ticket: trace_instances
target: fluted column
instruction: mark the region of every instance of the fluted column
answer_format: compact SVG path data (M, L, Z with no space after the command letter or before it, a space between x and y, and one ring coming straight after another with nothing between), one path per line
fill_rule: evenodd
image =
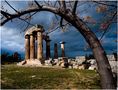
M35 59L35 38L33 34L30 34L30 59Z
M39 31L37 33L37 59L41 60L43 57L43 45L42 47L43 43L42 38L42 33L43 32Z
M30 36L29 35L25 35L25 60L30 59Z
M57 59L58 57L58 47L56 42L54 45L54 58Z
M52 41L48 38L46 41L46 59L49 59L50 57L50 41Z
M65 47L64 46L65 42L61 42L61 47L62 53L62 57L65 57Z

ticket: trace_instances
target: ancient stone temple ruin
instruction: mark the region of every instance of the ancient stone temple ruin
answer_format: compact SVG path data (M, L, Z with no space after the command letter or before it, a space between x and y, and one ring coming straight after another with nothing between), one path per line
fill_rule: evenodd
M85 56L76 56L74 60L74 58L70 58L66 57L65 52L65 43L64 41L60 42L61 53L61 57L57 57L59 56L58 53L58 43L54 43L54 53L53 58L54 56L53 60L51 57L50 48L50 41L51 41L49 36L44 32L43 26L39 25L35 25L37 26L34 26L28 29L25 33L25 57L24 61L19 62L17 65L22 66L47 66L45 67L49 66L47 67L53 66L68 68L85 69L93 70L97 70L97 64L95 59L86 59ZM117 56L115 59L114 55L107 55L108 59L112 69L112 72L116 72L117 70L117 62L116 64ZM44 55L43 50L43 40L46 42L46 47L45 46L44 48L46 48L46 57L42 56Z
M46 42L46 58L49 58L50 56L50 41L49 36L45 35L43 35L44 30L42 26L41 25L38 25L34 26L28 29L25 33L25 60L20 63L20 64L25 65L23 64L30 65L37 64L35 65L40 64L40 66L42 62L43 64L43 40L47 41Z
M39 25L35 25L37 26L34 26L28 29L25 33L25 60L19 63L19 64L24 65L40 65L44 64L45 60L48 60L50 57L50 41L51 41L49 37L49 36L44 33L45 29L44 31L43 26ZM54 59L57 59L58 57L58 50L57 43L54 43ZM43 54L43 40L45 40L46 44L46 56L44 59ZM66 42L61 42L62 56L63 57L65 57L64 44Z
M43 44L42 43L44 38L42 32L43 34L44 30L42 26L37 26L39 25L35 26L34 26L27 30L25 34L25 60L32 60L36 59L41 61L43 58L43 45L42 47ZM47 39L46 42L47 43L49 43ZM34 43L36 43L37 40L37 45ZM37 49L36 47L37 46Z

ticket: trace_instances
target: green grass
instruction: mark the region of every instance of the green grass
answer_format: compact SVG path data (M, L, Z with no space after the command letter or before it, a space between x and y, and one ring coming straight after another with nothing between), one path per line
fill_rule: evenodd
M19 67L15 65L5 65L1 67L1 88L4 89L88 89L97 89L101 88L100 85L99 75L94 71L87 70L69 69L50 68L38 67Z

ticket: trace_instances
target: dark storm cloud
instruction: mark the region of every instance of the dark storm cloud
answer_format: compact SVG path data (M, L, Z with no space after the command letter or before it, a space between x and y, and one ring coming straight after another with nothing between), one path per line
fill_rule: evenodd
M15 28L13 29L14 28L1 27L1 47L4 51L4 48L6 50L7 49L11 51L25 52L24 51L24 37L20 34L18 32Z
M51 14L53 13L42 11L44 12L40 12L34 15L31 21L31 23L35 24L33 25L38 24L44 26L44 29L47 30L48 30L48 29L51 25L52 21L54 21L54 14Z
M57 29L57 30L49 34L51 41L51 54L53 57L54 51L54 44L55 42L58 43L59 55L60 57L61 53L60 44L59 42L64 41L67 43L65 45L66 55L70 57L74 57L79 55L83 55L91 53L91 49L84 50L86 49L87 44L85 40L81 34L73 27L69 27L66 32L62 32L62 30L61 29ZM20 33L22 31L23 31L27 24L24 22L20 20L16 19L14 19L11 24L11 21L6 24L4 25L6 26L1 27L1 36L2 36L1 40L1 44L2 50L9 51L16 51L24 53L24 32ZM36 14L32 17L31 23L35 25L35 24L39 24L43 26L45 30L48 30L50 26L52 21L55 20L54 14L53 14L49 12L40 12ZM109 53L111 52L111 49L115 50L116 48L116 42L113 41L116 40L116 34L112 33L112 30L117 31L116 28L117 30L116 24L114 25L112 25L110 29L110 32L106 34L106 35L103 39L104 42L102 44L106 51ZM26 2L14 2L13 0L11 4L15 6L15 8L21 8L21 9L26 6ZM98 14L94 13L92 13L86 12L88 13L82 13L81 16L91 15L97 20L99 18L100 18ZM91 28L95 33L99 28L99 26L91 26ZM103 33L98 33L97 35L99 38L102 34ZM44 55L45 53L45 40L44 42ZM95 10L91 10L91 12L95 12ZM8 8L8 6L5 7ZM9 11L12 12L12 10ZM85 6L81 7L82 8ZM90 9L93 7L89 8ZM87 6L86 8L88 8ZM95 14L93 15L91 14Z

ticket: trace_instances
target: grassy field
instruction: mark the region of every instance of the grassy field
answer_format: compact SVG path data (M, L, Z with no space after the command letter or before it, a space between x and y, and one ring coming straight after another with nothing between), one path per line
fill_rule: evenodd
M19 67L15 65L3 65L5 66L1 66L1 88L4 89L88 89L97 89L101 88L98 74L94 71L85 70L71 69L48 68L34 67Z

